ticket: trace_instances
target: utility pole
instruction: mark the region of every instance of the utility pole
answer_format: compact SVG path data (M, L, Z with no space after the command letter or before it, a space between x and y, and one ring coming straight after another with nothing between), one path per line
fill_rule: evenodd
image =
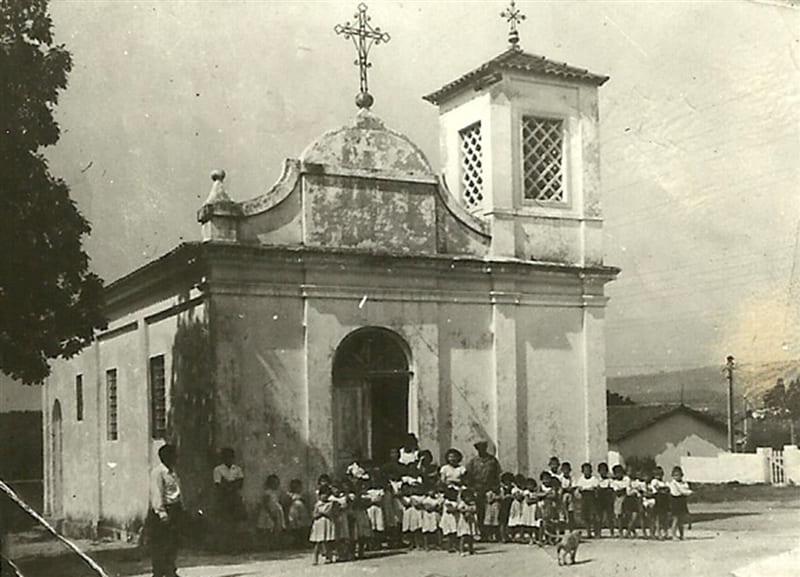
M729 355L726 360L725 372L728 385L728 440L729 450L732 454L736 452L734 428L734 380L735 360L733 356Z

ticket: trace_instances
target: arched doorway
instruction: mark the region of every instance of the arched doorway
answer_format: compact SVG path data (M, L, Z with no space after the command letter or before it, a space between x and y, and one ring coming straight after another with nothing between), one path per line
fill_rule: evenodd
M56 400L53 406L51 420L50 454L51 458L51 510L53 518L61 518L63 515L63 449L62 426L62 413L60 401Z
M408 432L409 420L409 384L411 375L407 345L401 337L388 329L370 327L356 330L343 339L336 351L333 366L333 414L335 463L337 471L356 459L371 460L375 465L387 461L390 448L398 446L403 435Z

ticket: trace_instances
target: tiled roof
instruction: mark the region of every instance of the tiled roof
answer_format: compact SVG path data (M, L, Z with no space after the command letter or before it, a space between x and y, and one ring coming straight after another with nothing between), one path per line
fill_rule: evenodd
M650 405L633 405L607 406L608 442L618 442L642 430L667 417L677 413L683 413L691 416L708 425L726 431L726 425L710 414L681 404L654 404Z
M565 63L553 61L544 57L524 52L514 48L510 48L497 56L439 89L423 97L426 101L437 104L459 89L493 72L502 71L517 71L528 72L585 82L599 86L606 82L609 77L592 73L587 70L571 66Z

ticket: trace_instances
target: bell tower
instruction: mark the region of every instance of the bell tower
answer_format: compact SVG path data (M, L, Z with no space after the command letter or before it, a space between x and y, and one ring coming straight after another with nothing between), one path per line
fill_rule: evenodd
M524 18L513 2L500 14L509 24L508 48L502 53L423 98L439 108L440 146L445 180L451 193L465 209L489 223L492 235L491 256L586 266L602 264L602 228L598 131L598 87L607 81L607 77L525 52L520 47L517 26Z

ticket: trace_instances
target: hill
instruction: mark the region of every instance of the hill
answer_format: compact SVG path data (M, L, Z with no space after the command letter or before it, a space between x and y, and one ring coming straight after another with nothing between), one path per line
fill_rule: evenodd
M687 405L699 409L705 409L723 415L727 410L727 383L721 366L714 366L670 372L619 377L609 377L607 383L608 389L630 398L639 404L658 403L677 403L682 401ZM777 378L784 378L787 382L800 376L800 361L783 361L757 364L743 364L735 370L735 399L737 410L743 406L743 398L746 394L751 406L760 406L763 393L776 383Z

